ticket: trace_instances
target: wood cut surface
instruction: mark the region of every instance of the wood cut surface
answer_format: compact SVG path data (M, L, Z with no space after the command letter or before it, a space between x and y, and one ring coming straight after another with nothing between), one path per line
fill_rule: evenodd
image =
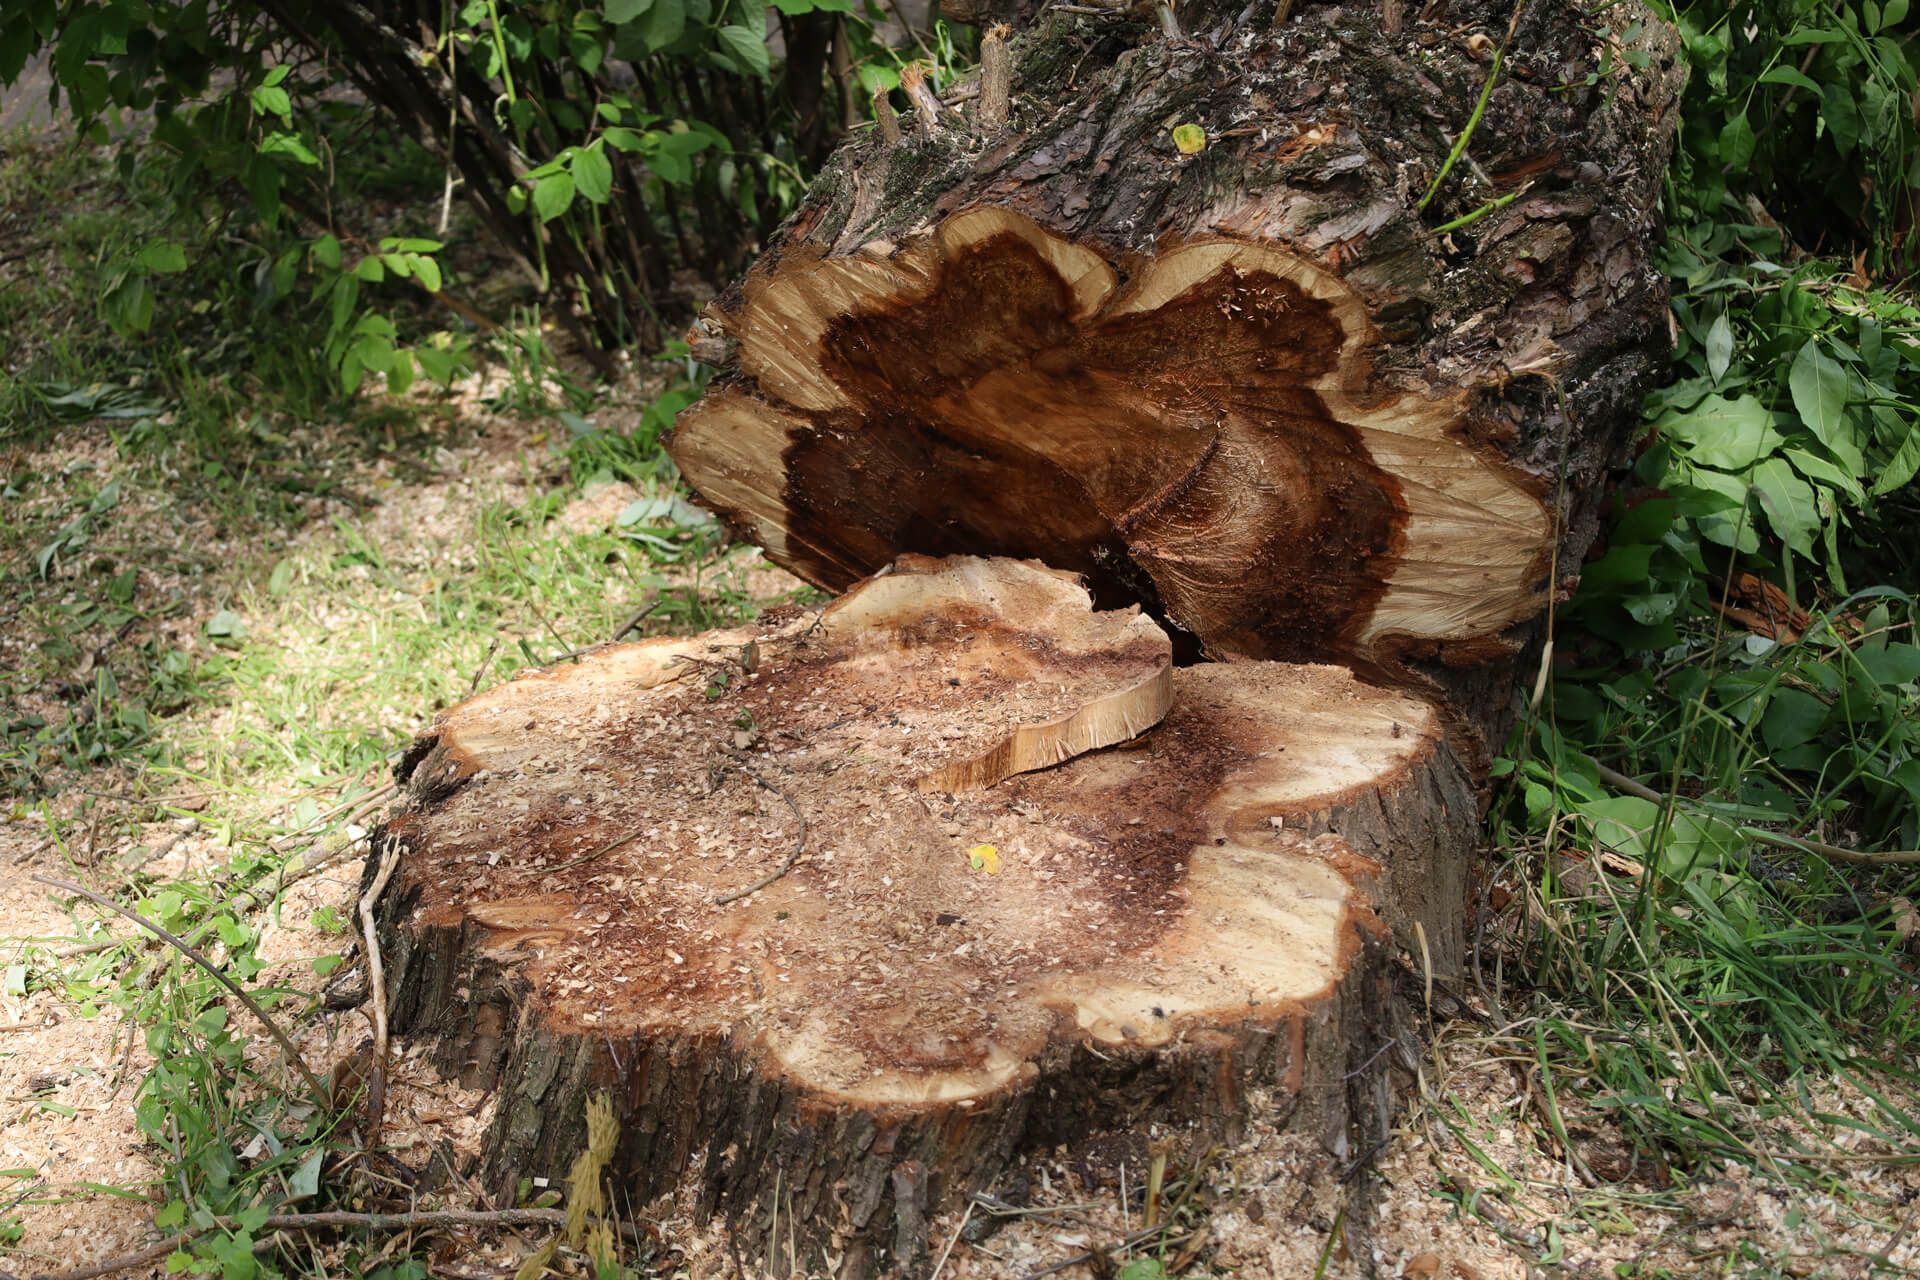
M733 341L739 375L682 417L669 448L708 503L801 576L837 590L907 551L1026 555L1087 574L1104 600L1141 600L1196 637L1212 655L1367 659L1415 643L1493 638L1539 611L1553 529L1544 506L1500 459L1465 439L1465 396L1402 393L1372 383L1368 354L1376 336L1363 302L1332 273L1274 244L1209 236L1171 244L1120 272L1100 253L1006 209L975 207L900 245L876 242L842 256L798 246L755 271L719 322Z
M1438 717L1422 702L1363 686L1343 669L1262 663L1205 666L1173 672L1174 704L1159 727L1131 744L973 790L928 789L919 782L956 756L976 758L980 726L1030 720L1035 687L1070 674L1039 663L1044 644L1012 618L953 615L969 584L1012 578L1020 591L1078 592L1056 575L1005 561L920 562L862 586L814 622L594 651L575 666L526 676L445 714L409 785L415 801L387 830L408 848L397 893L404 931L454 931L479 958L514 969L547 1031L651 1040L726 1038L756 1064L837 1105L884 1107L973 1100L1031 1079L1060 1041L1149 1050L1204 1027L1276 1021L1330 997L1372 921L1372 863L1304 820L1404 786L1436 753ZM1126 661L1112 686L1139 688L1138 615L1087 612L1075 626L1056 612L1048 632L1118 631ZM918 578L963 589L915 592L937 612L917 618L895 598ZM755 893L734 897L798 850L790 871ZM752 673L723 658L751 643L759 650ZM1105 686L1080 678L1078 702Z

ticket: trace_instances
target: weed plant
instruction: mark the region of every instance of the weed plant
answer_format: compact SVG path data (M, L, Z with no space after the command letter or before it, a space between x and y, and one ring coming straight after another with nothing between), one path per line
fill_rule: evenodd
M1912 1056L1920 1037L1920 977L1911 940L1920 830L1920 644L1916 643L1915 469L1920 468L1920 324L1907 277L1916 260L1910 217L1920 166L1912 114L1915 42L1903 3L1766 1L1675 9L1690 70L1679 151L1669 176L1665 267L1674 284L1675 380L1648 399L1642 448L1614 503L1612 529L1556 621L1554 678L1511 742L1492 835L1508 857L1517 966L1536 985L1524 1047L1547 1078L1578 1082L1634 1136L1646 1165L1692 1178L1726 1157L1784 1176L1831 1181L1842 1157L1821 1136L1859 1127L1908 1151L1920 1131ZM1840 1094L1863 1100L1857 1114L1834 1114Z

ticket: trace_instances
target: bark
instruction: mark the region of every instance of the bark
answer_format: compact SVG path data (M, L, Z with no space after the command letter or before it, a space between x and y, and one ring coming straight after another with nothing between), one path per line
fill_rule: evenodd
M797 1247L801 1267L849 1275L925 1271L928 1219L1009 1172L1026 1153L1159 1124L1230 1140L1245 1121L1251 1090L1270 1085L1278 1116L1351 1155L1378 1140L1391 1024L1389 933L1424 934L1442 959L1459 951L1457 893L1475 810L1472 781L1435 707L1329 667L1257 662L1169 670L1169 642L1138 613L1091 611L1081 589L1037 565L911 559L814 617L697 638L603 647L570 666L526 675L445 713L405 762L407 802L379 837L407 848L380 911L393 1031L428 1040L442 1069L498 1093L484 1176L504 1193L525 1176L560 1177L583 1142L586 1098L607 1090L623 1123L615 1165L621 1196L637 1204L671 1194L702 1218L721 1214L756 1256Z
M1630 59L1569 0L1523 3L1484 114L1471 120L1513 10L1473 3L1388 26L1371 4L1313 5L1277 25L1271 7L1180 6L1181 38L1167 38L1153 12L1041 13L1012 46L1012 121L998 131L970 128L971 100L918 117L899 145L872 138L842 150L768 253L695 331L696 347L725 368L706 402L684 416L669 448L715 510L801 576L838 590L906 551L1030 556L1087 574L1103 600L1137 600L1175 627L1188 655L1332 661L1439 698L1497 749L1551 596L1569 589L1594 530L1602 481L1666 356L1665 287L1650 259L1678 84L1669 31L1631 4L1609 30L1645 19ZM1471 128L1463 156L1442 176L1453 141Z

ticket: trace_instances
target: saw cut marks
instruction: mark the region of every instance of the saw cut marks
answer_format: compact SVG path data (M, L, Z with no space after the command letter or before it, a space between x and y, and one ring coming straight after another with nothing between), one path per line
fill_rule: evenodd
M1180 242L1131 267L1126 284L1103 256L1006 209L982 207L957 214L910 241L833 257L798 247L756 270L716 321L733 341L738 374L682 417L669 447L686 477L718 512L804 578L838 590L907 551L1027 555L1086 574L1101 599L1141 601L1196 636L1209 655L1366 661L1413 643L1493 638L1538 612L1553 529L1544 506L1500 460L1466 442L1464 395L1427 396L1374 386L1369 361L1376 335L1363 302L1332 273L1273 244L1211 237Z

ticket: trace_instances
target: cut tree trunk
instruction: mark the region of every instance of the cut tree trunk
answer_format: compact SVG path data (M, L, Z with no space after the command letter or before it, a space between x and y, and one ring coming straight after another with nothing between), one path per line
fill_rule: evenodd
M1255 662L1171 670L1166 635L1135 610L1096 612L1071 578L1028 563L909 559L824 610L762 627L600 648L569 665L528 674L444 713L406 762L407 799L379 842L405 851L380 908L393 1030L429 1038L444 1070L499 1093L486 1151L488 1177L504 1193L527 1175L560 1176L583 1143L586 1098L607 1091L623 1126L614 1175L633 1204L671 1193L700 1218L722 1213L756 1253L776 1215L810 1267L851 1274L925 1267L927 1215L992 1182L1020 1153L1157 1122L1233 1134L1256 1084L1316 1134L1384 1124L1388 911L1437 940L1453 931L1475 810L1472 780L1430 703L1364 685L1343 668Z
M1087 575L1103 601L1138 601L1178 630L1187 654L1334 662L1439 695L1495 749L1511 713L1514 676L1553 592L1566 590L1594 533L1601 483L1667 350L1664 281L1650 260L1678 84L1668 29L1628 2L1600 29L1574 0L1429 5L1435 20L1386 23L1375 4L1309 5L1288 18L1237 2L1177 6L1182 36L1169 39L1150 6L1101 15L1044 10L1011 46L1012 123L980 127L971 114L986 91L941 110L922 97L902 143L878 137L842 150L767 255L695 330L695 347L725 370L704 402L682 417L669 447L686 477L717 512L803 578L837 591L906 552L1031 556Z
M990 32L983 64L1009 76L944 104L908 75L913 116L837 157L771 250L691 337L724 370L669 444L703 499L780 563L845 596L821 613L683 640L605 647L447 711L402 764L408 795L380 847L406 850L380 908L393 1028L429 1040L443 1068L498 1091L484 1174L499 1189L562 1173L583 1142L586 1098L606 1090L620 1118L620 1200L670 1196L765 1257L773 1225L807 1270L924 1272L929 1215L994 1182L1026 1153L1164 1124L1230 1137L1261 1095L1267 1112L1362 1160L1386 1129L1398 973L1457 973L1482 784L1557 595L1572 585L1639 399L1665 357L1664 287L1649 261L1676 89L1669 33L1627 0L1598 28L1574 0L1433 4L1418 18L1363 5L1189 4L1102 14L1043 8L1012 45Z

